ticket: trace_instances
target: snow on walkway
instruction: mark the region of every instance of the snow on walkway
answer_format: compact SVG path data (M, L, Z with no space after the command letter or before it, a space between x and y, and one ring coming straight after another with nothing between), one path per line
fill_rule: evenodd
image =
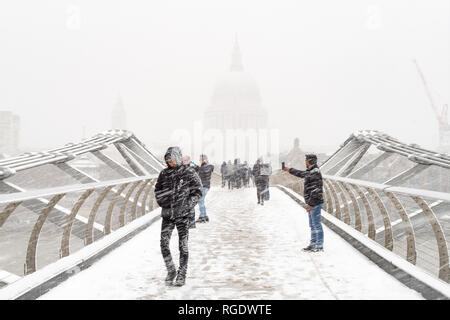
M167 287L164 283L166 272L160 252L159 240L161 224L160 220L150 227L106 256L89 268L70 278L46 294L40 299L422 299L421 295L405 286L379 268L324 225L325 251L320 253L302 253L301 248L308 244L310 235L306 211L278 189L271 188L271 200L260 206L256 204L256 192L254 188L232 190L212 188L207 196L206 204L210 223L198 224L196 229L191 229L189 247L190 251L187 281L184 287ZM174 259L178 265L178 236L175 230L170 244Z

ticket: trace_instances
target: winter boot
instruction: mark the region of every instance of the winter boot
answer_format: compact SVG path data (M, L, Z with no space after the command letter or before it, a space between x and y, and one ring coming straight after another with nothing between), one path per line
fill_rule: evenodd
M314 247L314 246L310 244L311 245L309 245L306 247L301 250L303 251L312 251Z
M210 217L206 216L203 218L205 219L204 222L209 222L209 218Z
M172 285L173 280L174 280L177 275L176 269L173 269L169 271L167 276L165 280L166 285Z
M197 221L195 222L200 223L204 223L205 221L204 217L199 217Z
M185 279L186 277L184 273L180 272L178 272L177 277L174 283L175 286L179 286L179 287L184 285L185 283Z
M323 251L323 247L321 246L314 246L311 250L311 252L321 252Z

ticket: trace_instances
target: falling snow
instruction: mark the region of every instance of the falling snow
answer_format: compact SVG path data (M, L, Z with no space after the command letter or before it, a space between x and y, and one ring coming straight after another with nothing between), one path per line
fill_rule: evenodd
M256 188L229 190L213 187L208 195L206 203L211 221L205 224L197 224L197 228L190 230L190 254L186 285L182 288L165 286L164 281L166 273L160 250L159 241L161 220L156 223L84 271L72 277L45 295L40 299L423 299L420 294L406 287L371 262L328 228L324 227L325 239L325 251L320 253L305 253L300 250L309 242L309 226L306 212L278 189L271 189L271 199L262 206L256 205ZM178 239L175 231L170 244L174 259L178 263Z

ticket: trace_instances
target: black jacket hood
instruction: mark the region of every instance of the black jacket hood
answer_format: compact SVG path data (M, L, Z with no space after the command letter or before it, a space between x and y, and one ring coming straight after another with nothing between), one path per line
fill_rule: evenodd
M166 161L170 158L177 166L181 166L183 163L182 153L180 148L176 146L174 147L169 147L166 152L164 158L165 161L168 166L169 166L168 161Z

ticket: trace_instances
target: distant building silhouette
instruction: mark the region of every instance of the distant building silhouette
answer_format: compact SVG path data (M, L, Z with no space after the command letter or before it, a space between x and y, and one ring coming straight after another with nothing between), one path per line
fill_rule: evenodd
M301 150L300 145L299 138L295 138L294 141L293 148L288 152L280 155L280 161L285 162L286 166L291 167L293 167L299 169L305 169L305 154L306 153Z
M230 69L218 77L213 90L210 103L204 113L203 126L204 130L213 129L218 130L227 141L224 140L223 155L228 159L233 159L239 157L244 160L253 161L264 152L267 152L262 145L258 145L250 136L254 137L264 134L263 129L268 129L268 114L262 103L259 86L250 74L244 71L241 53L238 42L236 37L232 53ZM245 143L245 153L241 153L229 154L231 149L227 149L225 145L234 145L237 149L239 143ZM244 142L231 141L228 134L235 135L241 134L249 136L244 137ZM210 154L210 160L219 163L224 159L215 159L215 154Z
M20 121L20 117L14 114L10 111L0 111L0 154L4 157L15 155L19 152L19 143Z
M241 53L238 42L236 37L233 50L231 65L228 71L220 76L215 85L211 99L211 103L204 113L204 129L212 128L221 130L232 129L264 129L268 127L268 121L267 110L262 106L260 92L258 84L249 74L245 72L243 67Z

